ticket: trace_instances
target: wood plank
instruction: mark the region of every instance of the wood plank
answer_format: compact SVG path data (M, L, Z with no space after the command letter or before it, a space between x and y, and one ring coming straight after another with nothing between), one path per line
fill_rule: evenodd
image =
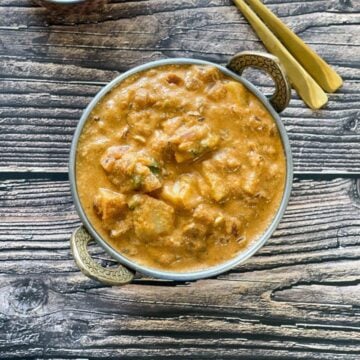
M182 0L175 3L167 1L121 1L107 5L105 12L92 15L88 20L97 22L77 25L49 23L44 9L31 7L25 0L8 0L0 5L0 15L3 21L0 27L0 78L3 91L0 100L0 153L0 171L30 171L67 172L68 154L72 135L82 111L100 87L118 74L135 65L164 57L187 56L206 59L224 64L233 53L246 49L262 49L261 45L247 23L229 0ZM328 107L318 112L312 112L294 95L290 106L282 115L289 134L294 155L296 173L335 173L360 174L359 102L360 96L360 72L357 65L357 60L360 54L359 19L359 6L357 2L320 1L309 2L303 1L277 1L268 2L270 7L278 14L341 73L345 81L344 87L336 94L331 95ZM246 75L266 92L271 92L271 84L267 78L256 73Z
M190 283L163 281L137 276L134 283L121 288L104 286L83 276L75 266L69 251L68 235L79 225L66 179L68 152L72 135L82 110L100 88L115 76L131 67L153 59L177 56L191 56L223 63L237 50L262 48L250 28L229 0L131 1L112 1L103 12L92 14L79 25L63 24L48 17L45 10L25 0L2 0L0 6L0 77L2 93L0 100L0 171L4 171L0 185L0 358L105 358L137 359L144 358L169 359L360 359L359 310L360 247L360 182L357 178L314 177L296 179L288 210L277 231L265 247L248 262L216 278ZM345 84L338 94L331 95L329 105L321 112L310 112L295 95L283 116L291 141L297 173L360 174L359 116L360 72L358 68L360 3L354 1L320 0L309 2L302 0L269 0L264 1L338 70L345 79ZM269 79L251 71L246 75L265 92L272 91ZM91 245L91 253L106 267L115 263L96 245ZM26 176L10 174L15 179L7 179L10 171L44 171L63 174Z
M240 271L271 268L299 263L308 263L332 260L336 258L355 259L359 256L359 239L360 216L359 183L354 179L345 179L337 178L329 181L295 180L290 203L284 218L271 240L254 258L242 266ZM18 180L3 180L0 184L0 240L1 244L0 261L13 261L15 256L18 260L69 260L68 238L74 228L80 223L74 207L67 181L52 181L45 179L20 179Z
M70 255L68 239L71 232L80 223L71 201L68 181L53 181L49 178L39 176L34 179L1 180L0 188L0 358L29 356L45 358L77 357L138 359L142 358L175 359L179 358L220 359L358 359L360 355L360 326L358 321L360 262L360 209L359 182L354 179L296 180L287 212L276 233L259 253L245 264L217 278L188 283L165 282L138 276L134 283L123 287L106 287L83 276L77 269ZM104 266L112 263L97 246L91 246L91 252Z
M20 86L18 81L3 81L4 87L15 88L14 93L7 92L0 101L1 126L0 145L3 156L0 160L0 166L4 168L8 165L16 170L30 170L37 167L49 171L66 171L68 158L68 154L73 132L83 109L90 101L92 96L100 89L99 85L89 84L81 85L77 84L30 82L23 82ZM327 109L315 114L306 109L302 109L299 116L299 109L293 105L284 112L282 116L288 131L294 155L295 169L296 173L309 172L335 172L342 171L350 173L359 173L360 156L358 123L359 109L347 106L358 101L358 93L353 94L349 88L349 94L333 95L334 98L338 96L338 101L330 104ZM298 105L303 105L297 100Z
M3 314L4 329L13 335L16 326L21 326L21 335L13 337L10 342L3 343L3 356L10 354L20 357L25 354L52 356L60 355L71 356L81 355L103 358L122 355L131 358L145 358L156 355L162 358L172 358L176 356L198 356L217 359L221 356L231 355L241 359L251 356L262 359L269 358L303 359L310 358L321 359L356 358L359 352L359 339L356 326L284 323L280 317L269 324L268 317L269 290L259 288L256 284L227 281L220 282L215 280L201 281L187 286L155 287L141 285L131 285L121 288L98 288L84 285L77 276L60 274L59 277L50 280L44 276L29 276L25 279L10 277L1 281L3 291L1 310ZM251 293L255 286L263 293L264 300L254 309ZM222 297L214 295L220 290L226 295ZM333 307L332 313L344 311ZM257 311L254 317L249 316L250 311ZM180 293L180 299L174 300Z

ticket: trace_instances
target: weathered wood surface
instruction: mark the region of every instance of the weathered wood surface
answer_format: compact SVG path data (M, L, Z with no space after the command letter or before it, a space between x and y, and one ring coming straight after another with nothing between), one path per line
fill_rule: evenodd
M312 112L294 95L289 107L282 114L291 141L297 177L288 209L277 231L267 244L248 262L217 278L188 283L178 283L145 278L138 275L134 283L121 288L104 286L83 276L75 266L70 253L68 240L71 233L80 223L73 206L67 179L67 160L72 134L83 109L101 87L115 76L133 66L155 59L178 56L196 57L224 64L233 53L247 49L263 48L246 22L229 0L184 0L112 1L102 12L90 15L74 26L75 13L64 22L47 16L45 11L28 0L0 0L0 359L139 358L168 359L360 359L360 118L360 30L360 2L353 0L266 0L265 3L338 70L345 80L344 87L330 98L329 106L318 112ZM266 77L252 71L248 76L266 92L271 92L271 84ZM114 263L97 245L91 245L91 253L106 267Z
M259 253L245 264L218 278L185 284L147 279L139 277L133 284L120 288L104 287L80 274L71 257L68 245L69 234L79 223L71 198L67 181L54 181L39 178L31 180L3 180L0 185L0 239L1 243L0 312L0 350L3 357L45 356L78 356L104 358L110 356L172 358L182 355L191 358L260 358L339 359L346 354L346 359L357 359L360 355L360 325L358 320L360 264L360 203L358 182L354 179L310 180L296 180L291 200L284 219L273 237ZM105 264L109 261L102 251L93 245L92 253Z
M342 258L355 258L360 255L357 251L357 247L360 243L360 209L359 182L354 179L336 179L324 181L306 180L295 180L291 200L284 218L269 243L241 268L247 270L264 269L289 265L299 263L303 264L322 261L330 261ZM34 261L34 266L45 266L55 266L59 264L73 267L68 244L69 235L80 223L73 205L68 182L42 179L33 179L29 180L4 180L0 182L0 238L1 244L0 259L4 267L10 261ZM29 271L29 263L24 270ZM16 271L23 271L17 267Z
M100 87L121 72L145 62L166 57L185 56L205 59L225 64L232 54L245 49L263 49L249 26L229 0L133 1L122 1L109 4L103 13L92 15L83 20L97 22L75 25L49 22L42 8L31 6L27 0L3 0L0 5L0 75L3 92L0 98L0 169L16 171L39 171L66 172L71 137L82 111ZM345 80L343 88L337 93L330 96L330 101L326 108L319 112L312 112L294 95L289 108L281 114L290 136L297 173L336 172L360 174L360 127L359 123L360 75L358 60L360 56L360 7L359 2L334 0L287 2L279 1L271 2L270 7L279 15L338 70ZM271 92L271 84L263 77L253 74L252 79L266 91Z

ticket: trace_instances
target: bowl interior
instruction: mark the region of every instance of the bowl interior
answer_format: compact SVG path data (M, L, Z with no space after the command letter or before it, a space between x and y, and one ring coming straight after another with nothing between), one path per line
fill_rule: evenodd
M267 98L253 85L245 79L236 74L224 67L217 64L201 60L182 58L175 58L151 62L134 68L117 77L107 85L97 94L84 111L76 129L71 146L69 166L69 175L72 193L77 211L83 223L89 232L97 242L100 245L113 257L122 264L127 266L146 275L159 278L183 281L187 281L210 277L220 274L244 262L260 249L270 237L276 228L282 217L287 205L290 195L293 176L293 167L291 151L287 134L284 126L279 116L270 104ZM286 177L284 191L280 205L271 223L261 237L249 244L247 248L232 259L221 264L208 268L200 270L185 272L176 272L164 271L144 266L139 264L134 261L127 258L109 245L96 231L88 219L81 205L76 186L76 155L78 140L84 125L93 109L97 104L109 91L131 75L153 68L171 64L181 64L208 65L215 66L226 75L241 83L261 101L276 123L281 137L286 159Z

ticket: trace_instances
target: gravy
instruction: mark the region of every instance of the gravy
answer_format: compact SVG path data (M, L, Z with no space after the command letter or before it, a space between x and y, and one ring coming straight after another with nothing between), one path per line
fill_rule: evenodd
M89 220L100 235L112 246L126 257L142 265L163 270L183 272L204 269L231 259L262 235L271 222L280 205L285 185L286 163L283 146L275 122L259 100L241 84L224 74L215 67L194 65L166 65L136 74L123 81L99 102L87 120L79 140L76 159L76 182L81 204Z

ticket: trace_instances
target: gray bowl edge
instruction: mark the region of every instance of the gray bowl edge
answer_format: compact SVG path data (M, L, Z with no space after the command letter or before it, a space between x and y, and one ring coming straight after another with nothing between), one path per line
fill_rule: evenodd
M69 164L69 175L71 190L76 209L83 224L99 245L110 255L120 263L130 268L148 276L164 279L180 281L191 281L215 276L225 272L245 262L261 248L271 236L277 227L286 209L290 196L293 179L293 163L290 145L287 133L278 113L274 110L266 97L251 83L242 77L236 74L225 67L214 63L202 60L183 58L173 58L149 62L131 69L118 76L100 90L83 112L74 134L71 146ZM163 271L141 265L125 257L109 245L95 230L87 218L85 213L82 208L76 187L76 171L75 173L77 143L83 127L91 112L96 105L107 93L121 82L133 74L161 66L170 64L207 65L215 66L225 74L240 82L258 98L273 117L278 128L284 148L286 160L286 179L284 193L278 210L271 223L261 237L250 244L245 251L240 253L232 259L226 262L207 269L187 272L175 272Z

